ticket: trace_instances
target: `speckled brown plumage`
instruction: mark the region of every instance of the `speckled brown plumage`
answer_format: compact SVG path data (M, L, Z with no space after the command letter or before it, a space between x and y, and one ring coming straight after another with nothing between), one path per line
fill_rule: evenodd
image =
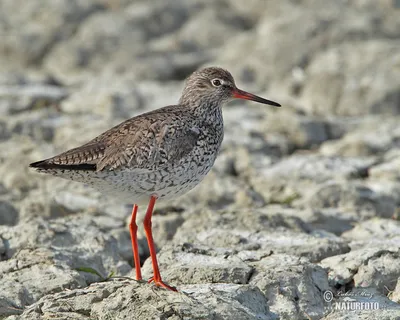
M74 165L77 170L81 165L83 170L91 169L96 171L109 170L116 170L121 167L128 166L132 169L158 170L171 161L177 161L188 154L195 146L200 135L198 131L184 124L191 123L195 125L199 123L194 115L184 112L184 107L179 105L165 107L130 119L109 130L82 146L67 151L61 154L46 160L31 164L31 166L43 169L57 169L60 165L65 169Z
M219 151L224 135L221 105L234 98L245 99L276 106L281 106L276 103L248 93L237 88L231 74L222 68L206 68L195 72L188 78L179 103L149 112L130 119L105 132L82 146L67 151L51 158L33 163L29 165L41 172L88 184L108 195L127 203L144 203L150 201L144 222L153 264L154 274L153 280L157 285L173 290L161 280L151 233L151 213L156 199L170 199L181 195L193 188L202 180L212 167ZM132 214L131 232L137 279L141 279L139 258L137 246L135 221L137 209L135 204Z

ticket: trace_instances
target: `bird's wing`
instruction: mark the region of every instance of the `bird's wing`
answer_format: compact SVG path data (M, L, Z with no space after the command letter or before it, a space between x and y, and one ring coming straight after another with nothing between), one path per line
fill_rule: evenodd
M63 153L48 159L36 162L30 164L30 167L47 170L45 169L88 170L96 170L96 161L104 155L105 149L105 144L98 142L96 143L92 141L84 145L67 151Z
M132 170L145 171L153 171L161 168L171 161L177 162L190 152L196 146L200 132L198 128L187 126L187 119L182 119L182 113L167 112L166 107L130 119L107 131L83 146L69 150L52 158L31 164L31 167L46 169L52 168L82 170L114 170L126 165Z
M104 154L97 163L97 171L119 169L122 166L129 166L130 170L151 171L158 170L172 162L178 162L193 150L197 143L200 132L197 128L193 128L187 125L184 120L179 117L171 114L167 115L162 115L158 114L157 116L143 117L140 122L135 125L128 125L123 131L127 130L128 134L118 135L113 135L107 139L107 147Z

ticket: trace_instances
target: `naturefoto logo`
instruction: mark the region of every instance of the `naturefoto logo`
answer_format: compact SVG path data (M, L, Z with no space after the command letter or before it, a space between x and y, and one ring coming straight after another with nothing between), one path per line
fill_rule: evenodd
M338 292L335 297L332 291L326 290L323 294L323 298L325 302L330 304L328 306L330 310L346 310L350 311L357 310L376 310L380 309L380 303L373 300L373 294L367 291L349 292Z

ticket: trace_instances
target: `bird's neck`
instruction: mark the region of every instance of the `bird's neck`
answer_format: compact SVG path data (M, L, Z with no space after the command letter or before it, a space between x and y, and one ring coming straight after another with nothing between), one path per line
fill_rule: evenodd
M203 122L210 123L217 123L221 122L222 124L222 112L221 105L218 103L207 101L200 101L194 105L190 106L193 114L196 118L200 120L200 118Z

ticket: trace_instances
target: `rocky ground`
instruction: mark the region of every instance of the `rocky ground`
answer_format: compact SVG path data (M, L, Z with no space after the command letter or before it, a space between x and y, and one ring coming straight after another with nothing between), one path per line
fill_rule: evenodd
M0 317L11 320L40 319L400 319L400 3L392 0L284 1L251 0L147 1L143 0L31 1L1 0L0 7ZM79 145L127 118L177 101L186 76L199 67L210 65L224 66L235 75L238 86L284 104L280 109L242 102L232 103L224 109L226 133L222 151L213 170L200 186L183 198L157 206L153 224L162 274L167 282L179 289L178 294L133 281L132 258L128 228L130 208L109 199L82 185L34 173L27 164ZM355 301L378 303L379 310L337 310L335 302ZM144 275L150 278L152 270L143 230L139 231Z

